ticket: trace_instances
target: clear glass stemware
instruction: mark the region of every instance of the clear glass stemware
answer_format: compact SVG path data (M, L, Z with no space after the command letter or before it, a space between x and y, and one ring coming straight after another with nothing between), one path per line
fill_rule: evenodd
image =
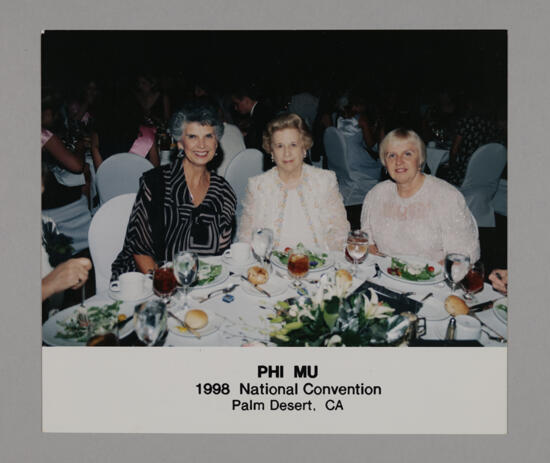
M267 256L271 253L273 245L273 231L269 228L260 228L255 230L252 234L252 238L251 242L253 251L261 260L262 265L265 269L265 261Z
M178 252L174 259L174 273L177 280L183 287L184 298L184 304L183 309L186 310L189 308L188 301L188 294L189 286L194 282L197 277L199 264L198 257L195 253L186 251Z
M137 336L142 342L149 346L154 345L162 336L166 329L166 305L161 299L155 299L136 306L134 314L134 329Z
M444 270L447 283L450 287L452 292L456 292L458 285L466 276L470 268L470 257L457 253L450 253L445 258L445 265Z
M368 252L368 234L360 230L353 230L348 233L346 248L349 255L352 259L354 264L353 271L353 276L357 275L358 267L358 262L366 256Z

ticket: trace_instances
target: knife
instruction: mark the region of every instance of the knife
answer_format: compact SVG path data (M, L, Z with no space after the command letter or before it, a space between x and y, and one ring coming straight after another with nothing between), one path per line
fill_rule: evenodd
M271 298L271 295L264 289L260 287L256 284L251 283L248 279L242 275L239 275L241 279L248 282L251 285L257 290L267 296L267 297Z
M469 312L471 313L483 311L492 308L494 303L495 302L501 298L497 299L488 301L471 306Z

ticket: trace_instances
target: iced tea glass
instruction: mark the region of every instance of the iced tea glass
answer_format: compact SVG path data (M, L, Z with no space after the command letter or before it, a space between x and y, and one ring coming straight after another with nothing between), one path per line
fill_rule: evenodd
M303 252L296 249L292 249L289 253L287 268L290 276L293 280L293 285L296 289L302 287L301 279L308 275L309 269L309 257Z
M476 301L474 294L480 292L484 286L485 270L483 262L479 260L471 266L470 270L466 275L462 283L464 290L464 295L465 299L474 302Z

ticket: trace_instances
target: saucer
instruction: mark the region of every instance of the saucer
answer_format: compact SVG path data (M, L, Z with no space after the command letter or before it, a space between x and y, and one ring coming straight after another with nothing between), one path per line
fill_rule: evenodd
M235 262L233 258L228 256L222 256L222 262L230 266L237 267L246 267L254 265L257 262L255 258L251 255L248 261L242 264Z
M148 288L143 290L141 295L136 298L122 298L119 291L114 291L109 288L108 291L108 296L112 299L116 301L130 302L137 303L143 302L153 295L152 288Z

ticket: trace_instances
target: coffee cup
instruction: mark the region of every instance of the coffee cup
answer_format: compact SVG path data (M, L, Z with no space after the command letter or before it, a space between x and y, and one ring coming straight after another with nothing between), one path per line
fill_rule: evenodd
M456 318L455 339L460 340L479 340L481 333L481 323L475 318L471 316L467 315L459 315L454 318Z
M247 243L238 242L231 245L229 249L224 252L223 256L232 260L234 264L239 265L244 265L248 263L250 259L251 251L250 245Z
M110 283L110 288L112 292L116 293L124 300L134 300L142 298L147 291L151 289L152 281L150 275L145 275L139 272L128 272L120 275L119 279Z

